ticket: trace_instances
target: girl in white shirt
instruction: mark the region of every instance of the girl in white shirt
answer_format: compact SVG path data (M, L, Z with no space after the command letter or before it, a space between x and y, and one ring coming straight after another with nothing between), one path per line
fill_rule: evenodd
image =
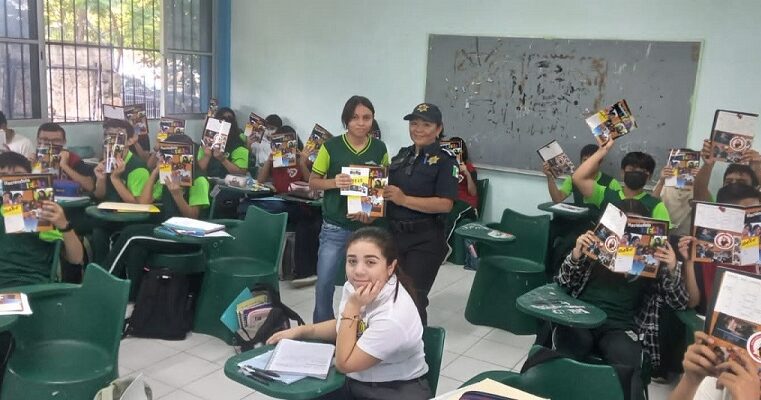
M339 311L340 318L316 324L300 326L274 334L266 343L274 344L283 339L313 339L336 343L336 368L347 375L346 386L339 392L332 394L331 398L354 399L383 399L406 400L428 399L432 397L426 378L428 367L425 362L422 337L423 327L415 304L398 272L398 257L393 238L387 230L375 227L364 227L354 232L347 242L346 269L347 281L344 285Z

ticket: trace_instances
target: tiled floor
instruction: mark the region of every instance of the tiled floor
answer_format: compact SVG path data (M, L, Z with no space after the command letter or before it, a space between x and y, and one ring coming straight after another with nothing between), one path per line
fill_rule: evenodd
M123 376L135 374L140 371L145 374L154 394L154 399L169 400L213 400L266 399L270 398L226 378L222 370L225 360L234 354L233 348L210 336L191 334L182 342L127 338L122 342L120 352L120 371ZM445 350L441 370L438 392L443 393L459 387L463 381L485 370L506 369L519 370L533 341L534 336L518 336L496 329L471 325L464 318L464 311L474 272L465 270L460 266L445 264L441 269L433 289L429 311L429 323L446 328ZM314 287L293 289L288 282L281 282L281 299L309 322L314 302ZM666 399L672 387L667 385L650 384L650 400ZM336 307L339 300L340 290L335 297Z

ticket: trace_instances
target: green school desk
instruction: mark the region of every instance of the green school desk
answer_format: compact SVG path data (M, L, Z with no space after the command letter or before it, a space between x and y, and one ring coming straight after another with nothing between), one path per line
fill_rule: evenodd
M200 237L189 235L178 234L160 225L153 229L153 235L158 238L172 240L179 243L199 245L208 245L230 239L233 237Z
M19 315L2 315L4 316L0 316L0 332L4 332L10 330L11 327L15 324L19 317Z
M94 204L93 206L88 206L85 210L86 214L91 217L103 222L133 223L136 222L144 222L150 219L152 213L144 212L121 212L98 209Z
M472 222L456 228L455 232L462 237L481 242L496 243L505 243L514 241L516 239L514 235L496 230L488 227L480 223Z
M100 264L105 260L109 250L109 234L116 231L125 224L147 222L151 217L151 213L143 212L120 212L101 210L94 205L85 208L85 214L93 219L94 222L92 232L92 243L93 258L92 262Z
M256 198L269 196L273 194L273 191L269 188L265 190L253 190L246 188L226 185L222 179L216 185L212 191L212 201L210 207L210 212L209 219L215 218L217 199L221 193L227 194L222 198L234 197L236 196L240 198L246 197L247 198Z
M561 209L563 208L558 209L552 208L557 203L551 202L545 202L547 203L542 203L537 206L539 210L551 213L556 217L561 217L569 219L585 219L590 218L592 213L590 209L586 207L584 212L575 212L567 210Z
M256 391L275 398L294 400L313 399L334 391L342 387L345 381L345 376L337 371L334 366L331 367L327 378L324 380L308 377L293 383L287 384L277 381L273 382L263 383L248 377L241 373L237 365L242 362L273 349L273 345L267 345L233 356L227 360L224 367L224 372L227 377Z
M308 199L300 197L290 195L286 193L282 193L280 194L276 194L275 197L281 198L284 200L296 203L306 204L313 207L321 207L322 203L322 198L316 199Z
M550 208L556 204L552 202L547 202L538 205L537 209L554 214L550 223L550 228L547 269L549 275L554 275L563 259L573 247L578 236L587 230L593 229L599 213L599 210L589 207L583 207L587 210L579 213L567 210Z
M536 288L518 297L516 304L517 308L523 312L539 319L550 321L565 326L580 328L594 328L602 325L607 318L606 313L597 307L572 297L563 289L553 283Z
M84 209L86 207L91 205L93 201L89 198L82 197L84 198L79 198L72 200L65 200L56 198L56 202L65 210L75 209L80 208Z

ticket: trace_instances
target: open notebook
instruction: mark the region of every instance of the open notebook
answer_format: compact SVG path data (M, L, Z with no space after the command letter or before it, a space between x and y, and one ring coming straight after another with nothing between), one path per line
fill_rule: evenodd
M320 379L326 379L329 372L335 350L335 346L331 344L326 344L283 339L277 344L269 361L266 366L266 370L280 374L303 375L313 377Z

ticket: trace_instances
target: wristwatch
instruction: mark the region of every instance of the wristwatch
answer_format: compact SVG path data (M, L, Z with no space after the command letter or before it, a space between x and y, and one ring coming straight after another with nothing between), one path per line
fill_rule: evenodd
M63 233L68 232L72 230L74 230L73 229L72 225L70 221L67 221L67 223L65 227L60 229L59 228L59 232Z

